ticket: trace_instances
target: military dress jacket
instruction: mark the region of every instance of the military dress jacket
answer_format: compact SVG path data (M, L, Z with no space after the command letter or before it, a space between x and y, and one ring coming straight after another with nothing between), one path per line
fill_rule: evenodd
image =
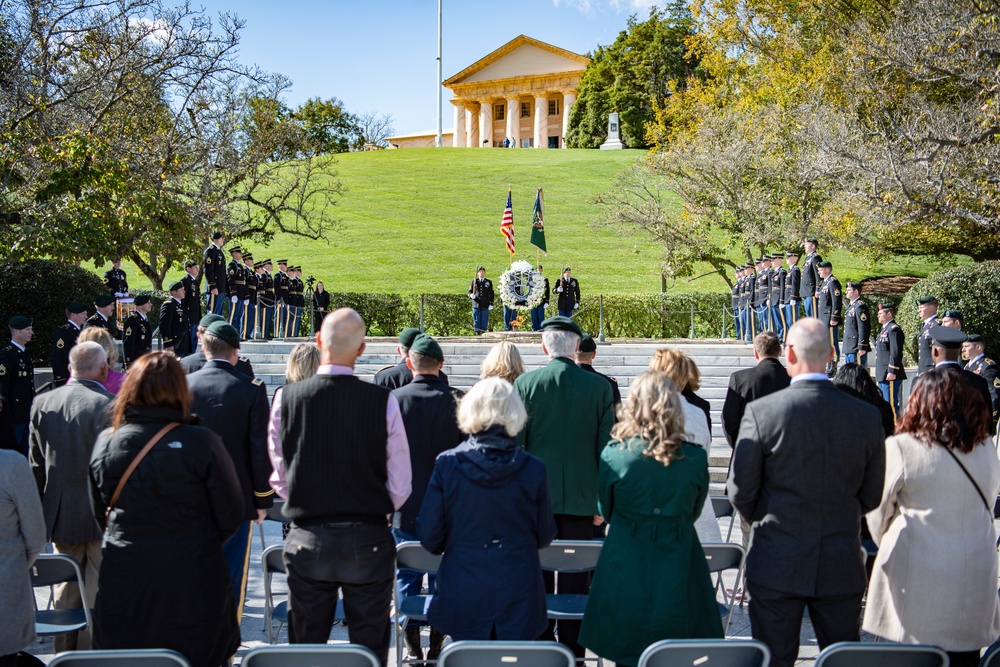
M127 368L141 356L151 351L153 339L152 326L148 319L136 311L126 319L124 323L123 351L125 367Z
M106 318L100 312L95 312L95 314L89 317L85 322L83 329L94 327L102 328L106 330L116 339L121 340L122 336L121 332L114 321Z
M285 273L279 271L273 275L273 286L276 300L280 303L287 305L289 304L289 279Z
M801 273L800 288L799 294L801 298L806 299L817 295L820 285L820 281L817 264L822 261L822 257L814 251L806 256Z
M801 284L801 271L797 265L793 265L786 271L785 288L783 302L787 304L796 304L800 298Z
M859 298L851 302L845 312L844 318L843 341L842 350L844 354L857 354L859 350L871 351L870 342L871 326L868 308L864 301Z
M50 364L52 369L54 385L59 386L66 382L70 375L68 368L70 351L76 344L81 328L68 320L57 329L53 337L50 358Z
M123 270L113 268L105 273L103 282L111 294L128 294L128 285L125 272Z
M161 304L159 316L159 328L164 348L172 347L175 354L181 355L186 354L190 351L189 338L189 331L182 303L174 298L170 298Z
M246 300L247 294L244 269L242 262L232 259L228 265L227 272L227 289L226 293L228 297L236 296L239 301Z
M227 279L225 259L221 249L213 243L207 247L203 253L203 275L206 281L206 291L210 292L213 289L217 289L219 295L223 295L227 293Z
M0 350L0 394L7 399L6 409L10 411L11 422L16 425L29 424L31 406L35 395L33 362L29 353L11 342Z
M930 333L931 328L941 323L941 320L935 316L923 322L917 336L918 358L917 369L918 375L931 369L935 366L931 351L932 345L932 339Z
M766 268L758 274L755 286L755 303L756 307L761 308L768 306L770 298L771 289L770 285L771 281L771 272L770 268Z
M993 360L984 355L980 355L968 363L964 370L971 372L976 373L985 378L988 384L991 397L991 407L993 419L994 431L1000 417L1000 366Z
M487 278L480 279L475 277L470 285L469 294L477 308L487 308L494 305L495 296L493 282Z
M188 323L198 323L202 317L201 302L198 290L197 280L189 274L186 274L182 281L185 290L185 294L182 302Z
M787 278L787 273L784 268L780 267L777 269L772 269L770 284L770 294L769 303L771 307L781 306L784 302L783 298L785 290L785 285Z
M903 350L904 338L903 331L893 319L884 325L875 340L876 369L875 378L876 382L886 382L886 376L888 372L894 373L897 380L904 380L906 376L903 360Z
M842 320L842 288L840 282L832 274L824 279L819 291L819 296L817 304L817 317L822 321L829 326L834 326L831 321L836 320L839 324Z
M555 292L559 295L557 299L557 304L558 310L572 310L580 303L580 289L578 281L574 278L571 278L567 281L562 278L558 278L555 284Z

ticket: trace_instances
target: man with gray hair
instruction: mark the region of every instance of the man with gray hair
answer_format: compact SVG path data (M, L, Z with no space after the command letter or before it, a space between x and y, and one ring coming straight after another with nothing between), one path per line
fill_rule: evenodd
M840 641L860 641L859 618L866 582L865 564L861 557L860 528L862 516L880 503L885 471L885 449L880 413L876 408L835 388L824 371L834 355L828 323L810 317L799 320L790 330L786 346L786 364L792 385L746 405L734 452L728 483L729 497L741 516L753 526L753 538L746 564L746 579L751 598L749 612L753 637L769 645L775 667L792 667L797 657L803 609L808 608L820 649Z
M55 609L79 608L85 603L93 608L97 595L99 571L102 559L102 531L94 517L90 502L89 466L92 450L98 435L109 423L108 407L115 397L102 386L109 372L105 350L96 342L88 341L74 345L69 354L70 378L66 385L38 396L32 406L29 433L30 449L29 458L42 500L47 539L53 542L56 553L69 555L78 562L84 577L87 600L82 600L76 584L56 585L54 604ZM86 631L56 636L55 652L90 649L90 633Z
M569 317L553 316L542 322L542 348L550 360L547 366L521 375L514 384L527 409L530 419L517 438L527 451L545 461L552 508L558 531L555 539L588 540L593 537L594 525L601 521L597 513L597 474L601 451L608 443L615 416L612 390L606 379L577 367L573 359L583 336L579 326ZM559 577L559 593L588 593L590 577L586 574L564 574ZM559 640L571 648L579 659L584 656L584 650L577 641L579 622L559 621ZM545 572L547 592L554 592L554 576ZM545 636L550 639L554 637L554 623Z

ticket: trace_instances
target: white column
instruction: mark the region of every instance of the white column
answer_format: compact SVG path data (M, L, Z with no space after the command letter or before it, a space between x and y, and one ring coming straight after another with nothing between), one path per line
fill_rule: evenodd
M519 141L520 127L520 105L519 101L516 97L507 100L506 117L506 136L510 138L514 142L514 146L518 145Z
M491 147L493 139L493 106L492 101L486 100L481 103L480 111L478 147Z
M478 123L479 115L474 108L477 103L473 102L471 107L467 107L465 111L466 140L465 144L467 148L471 148L475 147L478 139L479 133Z
M568 133L569 127L570 112L576 100L576 96L575 92L568 92L563 95L562 126L562 148L566 148L566 141L565 139Z
M459 105L454 105L453 114L454 112L454 120L453 147L464 147L467 141L466 130L466 111L464 107Z
M548 101L547 97L542 96L535 98L534 115L534 136L533 140L535 148L543 148L547 147L548 109Z

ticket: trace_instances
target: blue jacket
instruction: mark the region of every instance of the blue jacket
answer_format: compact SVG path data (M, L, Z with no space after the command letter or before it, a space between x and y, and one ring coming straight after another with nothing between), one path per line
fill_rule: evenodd
M535 640L547 627L544 585L537 551L551 542L556 533L547 488L545 464L519 447L515 439L507 436L500 427L494 427L439 455L416 524L423 546L435 554L444 553L437 580L437 591L428 610L430 625L457 640L489 640L493 627L499 640Z

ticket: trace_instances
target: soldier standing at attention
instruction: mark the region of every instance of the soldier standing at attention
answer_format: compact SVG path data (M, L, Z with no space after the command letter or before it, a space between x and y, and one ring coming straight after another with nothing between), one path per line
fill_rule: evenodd
M757 324L756 311L756 284L757 276L753 264L748 262L746 266L747 272L747 281L745 284L744 291L746 296L745 307L745 315L744 330L748 335L747 341L752 341L756 336L759 331Z
M860 299L861 287L860 282L846 282L846 295L849 300L849 304L844 314L844 324L843 351L846 363L856 363L864 367L868 367L868 353L871 349L870 344L871 327L868 308L865 302Z
M800 256L797 250L785 252L785 256L788 267L786 274L784 301L784 310L786 329L794 324L799 319L799 305L801 300L799 296L801 285L801 271L798 266L798 262Z
M262 308L261 321L262 339L267 340L272 338L274 334L274 327L276 296L274 289L274 283L271 271L273 267L270 259L266 259L261 262L260 295L260 299Z
M294 266L293 273L289 287L290 297L293 302L293 313L292 336L297 338L299 335L305 302L304 295L304 283L301 278L302 266Z
M161 304L159 318L159 328L164 350L173 352L176 356L181 357L190 352L189 341L189 329L185 317L182 300L184 293L184 285L180 280L169 285L170 298Z
M240 246L233 246L230 250L231 260L227 268L227 295L230 301L230 307L228 319L230 324L238 328L242 320L246 295L245 275L243 270L242 251Z
M258 298L259 280L255 270L252 253L247 253L243 255L244 268L244 278L246 287L247 297L244 303L244 315L240 331L242 340L252 339L254 336L254 331L257 313L257 304Z
M127 369L138 358L152 350L152 327L147 316L152 307L149 295L139 295L134 299L135 311L125 321L123 325L124 330L123 347L125 368Z
M770 316L773 323L773 328L780 341L784 341L785 334L789 325L784 321L784 296L787 273L781 265L784 257L782 253L771 254L770 283Z
M772 330L770 323L769 303L770 297L770 274L769 261L766 256L762 256L756 260L758 272L756 282L756 288L755 301L758 320L759 331Z
M286 330L285 323L287 319L289 304L289 279L287 275L287 266L288 260L277 259L278 268L278 272L274 274L273 282L276 302L275 317L275 336L283 338L286 334Z
M830 339L834 354L834 359L828 364L827 371L831 378L835 372L840 359L839 338L839 325L842 319L842 288L839 280L832 275L832 264L825 260L817 265L820 277L822 281L819 292L817 317L828 326L830 333Z
M207 312L218 314L222 314L224 307L224 297L227 292L227 281L225 260L221 249L225 242L225 238L222 232L217 231L212 234L212 241L203 253L203 274L206 281L207 307Z
M880 303L878 314L878 320L882 327L875 341L876 365L875 379L884 398L892 407L894 415L899 419L901 397L900 393L902 382L906 377L903 361L903 351L904 335L902 330L894 320L896 308L892 303Z
M473 303L473 318L475 334L479 335L489 330L489 311L493 308L495 296L493 284L491 280L485 277L485 268L481 266L477 268L477 277L472 280L468 294Z
M964 370L978 374L986 379L988 384L991 398L992 426L992 433L996 433L998 422L1000 418L1000 368L995 361L985 356L985 342L982 336L978 334L970 333L967 339L963 344L963 351L962 356L968 361Z
M739 314L740 310L739 301L740 303L740 294L742 275L742 267L738 265L735 269L735 280L731 289L731 306L734 317L734 323L735 337L738 341L742 339L741 332L741 326Z
M810 237L805 240L804 245L806 255L804 265L801 273L800 290L799 294L804 303L806 316L812 317L816 316L816 309L818 293L820 288L820 277L818 271L818 264L822 261L822 257L817 253L818 239Z
M9 320L10 343L0 350L0 395L6 399L5 409L10 411L10 421L13 425L15 442L23 456L28 457L28 439L31 407L35 393L33 363L30 355L26 350L26 346L33 336L32 319L22 316L14 316Z
M113 268L106 272L104 276L104 283L109 292L116 297L128 296L128 285L125 272L121 268L121 260L117 259L112 261Z
M187 260L185 263L185 269L186 275L182 279L185 289L185 295L183 301L184 310L186 319L189 324L189 339L194 340L196 336L196 326L201 318L201 303L198 291L198 282L199 264L193 260Z
M53 376L53 387L62 386L69 378L69 354L76 342L83 325L87 318L87 308L85 304L74 300L67 306L66 311L67 322L63 323L56 331L53 337L50 360Z
M924 296L918 299L918 314L923 322L917 337L918 349L918 359L917 370L918 376L934 367L931 351L932 345L930 330L933 326L940 324L937 314L938 308L938 302L935 296Z
M577 280L571 277L571 267L566 267L563 272L562 277L556 281L555 288L555 292L559 295L557 299L557 307L560 316L571 318L575 309L579 308L580 296L580 288Z
M105 329L111 334L113 338L120 340L122 336L115 322L110 318L115 308L116 298L109 294L104 295L99 295L94 301L96 312L86 320L83 328L97 327Z

